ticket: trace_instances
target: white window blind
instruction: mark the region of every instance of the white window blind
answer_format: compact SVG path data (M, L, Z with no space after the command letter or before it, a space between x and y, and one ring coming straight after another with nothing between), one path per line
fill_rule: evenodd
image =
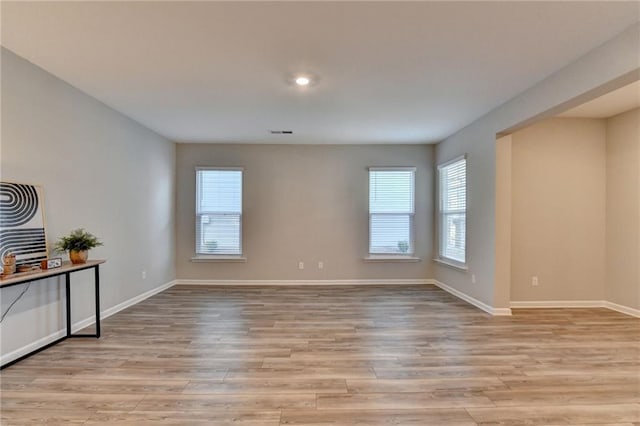
M438 167L439 195L439 254L440 258L466 264L466 158L459 158Z
M235 169L197 168L196 176L196 255L242 255L242 250L241 226L242 222L242 170Z
M413 228L414 224L415 202L414 188L415 182L415 168L369 168L369 254L393 254L398 255L414 253Z

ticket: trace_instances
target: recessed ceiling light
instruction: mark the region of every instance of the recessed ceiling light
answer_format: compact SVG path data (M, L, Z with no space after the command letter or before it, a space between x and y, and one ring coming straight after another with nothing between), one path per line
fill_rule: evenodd
M301 86L307 86L309 85L311 81L309 77L305 76L297 76L294 81L295 81L296 85Z
M305 71L301 71L286 75L286 82L288 86L294 87L298 89L303 89L299 91L304 91L308 88L314 87L318 84L319 80L318 75Z

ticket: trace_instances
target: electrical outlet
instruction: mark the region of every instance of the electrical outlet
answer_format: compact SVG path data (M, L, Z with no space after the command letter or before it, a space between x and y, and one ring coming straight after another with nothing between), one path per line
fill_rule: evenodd
M147 274L146 270L142 270L141 276L143 280L145 280L147 275Z
M533 286L537 286L539 285L539 281L537 276L533 276L531 280L531 285Z
M471 281L474 285L476 282L476 278L475 274L472 274L471 277Z
M319 261L318 264L318 269L323 269L324 266L323 261Z
M299 270L303 270L304 268L304 262L300 261L299 263L298 261L298 268Z

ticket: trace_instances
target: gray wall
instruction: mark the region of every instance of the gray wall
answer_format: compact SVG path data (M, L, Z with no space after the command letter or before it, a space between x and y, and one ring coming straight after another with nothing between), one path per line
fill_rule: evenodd
M175 279L174 244L174 184L175 148L173 143L143 127L9 51L2 49L2 80L1 179L7 181L40 184L44 189L47 236L50 242L74 228L83 227L102 238L104 246L91 251L90 257L108 259L102 270L102 310L107 309ZM64 324L64 294L58 278L34 283L24 297L14 307L0 327L3 362L7 362L6 355L62 329ZM93 313L92 275L89 271L72 275L74 322L86 319ZM2 312L24 287L17 286L0 290ZM147 278L142 280L142 269L147 271Z
M502 308L510 307L510 284L507 279L496 280L496 265L510 260L496 257L496 227L502 225L496 222L496 137L498 133L514 131L516 126L524 126L539 118L546 118L601 94L630 82L638 76L639 66L637 51L640 47L640 24L635 24L615 38L597 48L495 109L437 145L435 156L437 164L468 152L468 210L469 214L467 234L469 272L458 271L441 265L434 265L434 275L436 279L491 306ZM472 273L476 275L477 281L474 285L469 278Z
M606 120L581 118L555 118L542 121L512 134L512 159L511 300L516 301L603 300L605 295L606 197ZM532 276L538 276L539 286L532 286Z
M640 109L636 109L607 120L607 192L607 254L606 258L607 274L607 291L606 298L611 302L640 310Z
M424 279L432 276L429 267L432 253L433 191L433 147L426 145L363 145L359 146L329 145L324 146L178 144L176 157L177 185L177 275L179 279L222 280L265 280ZM244 180L243 245L247 263L193 263L195 234L195 166L241 166L245 168ZM417 263L364 263L368 250L368 166L416 166L416 255L423 260ZM298 261L305 262L305 270L298 270ZM318 270L317 261L324 261L324 269Z

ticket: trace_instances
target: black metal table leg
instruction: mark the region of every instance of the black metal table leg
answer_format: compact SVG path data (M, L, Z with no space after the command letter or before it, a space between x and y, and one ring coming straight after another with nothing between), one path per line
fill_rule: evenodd
M99 265L95 265L95 276L94 280L95 288L95 304L96 326L96 338L100 338L100 296L99 292L100 292L99 286L100 282L99 277Z
M67 331L66 335L67 337L71 336L71 302L70 279L70 273L66 273L65 276L66 303L66 331Z
M2 288L14 286L64 275L65 279L66 313L66 334L62 337L46 344L45 345L0 366L0 371L28 357L69 338L77 337L84 338L100 338L101 333L100 320L100 299L99 276L99 264L104 263L103 259L102 260L90 261L88 265L71 265L67 264L62 266L61 270L45 271L39 273L29 274L17 279L8 279L9 283L0 281L0 289ZM95 287L95 299L96 329L95 334L72 334L72 301L70 283L70 274L77 271L86 270L94 267Z
M100 338L100 306L99 283L99 265L94 265L94 281L95 303L95 334L78 334L80 333L73 334L69 333L66 337L73 338Z

